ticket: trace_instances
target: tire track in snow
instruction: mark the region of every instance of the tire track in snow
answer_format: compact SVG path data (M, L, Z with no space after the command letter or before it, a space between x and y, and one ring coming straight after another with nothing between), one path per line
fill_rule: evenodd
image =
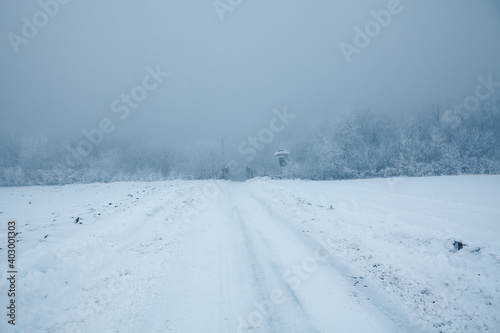
M174 263L176 270L165 282L160 296L151 309L161 309L177 332L236 332L238 325L238 314L245 312L252 300L266 294L266 290L262 286L262 269L252 252L253 246L248 240L235 215L237 210L229 190L223 190L216 199L186 224L185 228L187 236L181 248L182 257ZM161 326L157 325L156 331L161 331Z
M262 317L266 317L266 321L272 330L278 332L290 332L294 331L301 332L317 332L317 331L306 312L303 305L290 284L283 280L284 269L283 265L278 264L276 255L272 248L260 231L253 226L250 231L248 225L252 225L254 221L242 218L238 213L240 222L245 232L246 238L253 239L252 243L253 247L249 251L253 252L254 260L259 261L262 272L267 271L266 288L267 293L260 298L257 302L266 301L268 309L259 309ZM285 294L286 298L293 300L285 304L269 302L272 290L276 290ZM260 248L262 252L266 252L269 256L255 256L255 248ZM262 325L254 326L246 326L246 330L257 329L263 329ZM297 322L298 318L304 318Z
M332 251L332 247L331 240L326 237L321 241L316 240L310 235L296 229L286 218L271 207L266 201L253 191L249 191L250 196L266 211L275 223L275 225L279 225L281 230L288 233L292 239L296 240L309 249L311 253L316 249L324 253L330 253L325 259L328 265L327 269L336 275L340 275L344 281L347 289L351 289L351 295L357 295L360 289L353 290L349 282L355 274L350 269L335 258L335 254ZM376 291L371 288L363 288L361 293L365 296L359 299L369 299L371 304L362 304L369 307L374 305L380 313L391 321L397 328L397 332L409 332L420 331L420 329L410 324L405 318L404 313L390 303L382 293Z

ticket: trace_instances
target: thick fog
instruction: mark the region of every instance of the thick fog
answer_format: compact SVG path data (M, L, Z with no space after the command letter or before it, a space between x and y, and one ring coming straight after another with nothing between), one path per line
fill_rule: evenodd
M27 1L2 1L0 5L1 58L0 93L0 132L20 135L42 134L63 142L85 138L81 131L91 131L102 126L104 142L156 142L177 147L196 146L201 142L220 142L224 137L226 154L237 158L240 143L269 125L277 109L295 115L286 130L276 134L271 149L280 148L280 144L306 137L319 125L346 110L362 110L401 115L438 105L445 110L475 92L479 76L500 82L500 4L495 0L455 0L307 1L303 0L247 1L243 0L137 1L110 0L106 1L31 0Z

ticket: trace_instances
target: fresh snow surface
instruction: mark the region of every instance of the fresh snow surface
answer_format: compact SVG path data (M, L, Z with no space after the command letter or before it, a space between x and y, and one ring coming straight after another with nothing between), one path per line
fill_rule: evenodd
M121 183L35 187L0 188L0 287L3 312L0 332L377 332L500 332L500 176L456 176L452 177L411 178L319 182L260 178L243 183L220 181L177 181L146 183ZM7 223L10 219L17 222L17 262L18 266L16 327L7 324ZM462 241L465 245L460 251L453 246L454 241Z

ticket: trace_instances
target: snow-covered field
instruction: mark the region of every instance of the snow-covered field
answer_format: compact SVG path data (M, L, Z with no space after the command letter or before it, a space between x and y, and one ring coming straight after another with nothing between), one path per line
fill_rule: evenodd
M122 183L36 187L0 188L0 291L0 303L4 311L0 332L406 332L500 332L500 176L458 176L453 177L409 178L322 182L260 179L245 182L179 181L148 183ZM7 324L7 223L15 219L17 227L16 327ZM465 244L459 251L456 241Z

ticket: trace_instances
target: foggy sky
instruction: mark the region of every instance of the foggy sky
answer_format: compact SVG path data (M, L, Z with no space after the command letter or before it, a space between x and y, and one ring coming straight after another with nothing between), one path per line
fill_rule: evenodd
M402 9L380 33L348 63L338 44L343 42L354 45L355 27L363 28L374 19L369 12L387 9L389 1L307 0L244 1L220 20L211 0L144 1L118 0L96 1L72 1L59 7L59 12L26 44L20 44L18 54L14 52L8 37L9 32L22 36L23 16L32 21L33 15L41 10L37 1L25 1L1 1L0 6L0 130L26 134L37 132L63 138L77 137L82 130L97 128L101 119L110 118L116 128L108 139L156 140L176 144L226 138L229 148L236 149L238 143L268 125L274 108L285 107L297 117L294 125L320 122L343 110L366 108L397 113L403 113L437 103L446 106L462 102L465 97L474 93L478 76L491 75L500 82L500 5L494 0L400 0ZM170 73L123 121L112 110L111 103L142 83L148 67Z

